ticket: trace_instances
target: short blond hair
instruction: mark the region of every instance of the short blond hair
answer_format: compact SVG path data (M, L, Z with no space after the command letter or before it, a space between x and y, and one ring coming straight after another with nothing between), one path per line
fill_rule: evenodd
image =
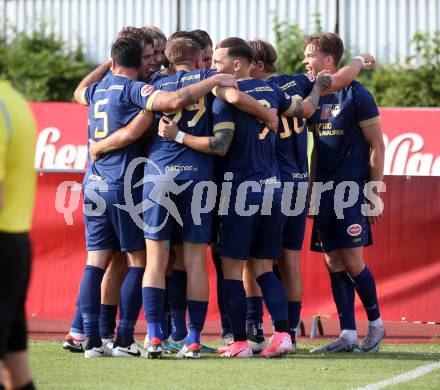
M261 61L264 65L265 70L270 73L275 73L277 70L275 63L277 59L277 53L273 45L266 41L261 39L257 39L249 42L250 46L254 49L255 54L254 59L255 62Z
M198 43L192 39L183 37L179 37L168 41L165 51L165 54L170 63L174 65L179 65L186 62L190 61L194 61L194 59L197 55L201 55L201 49Z

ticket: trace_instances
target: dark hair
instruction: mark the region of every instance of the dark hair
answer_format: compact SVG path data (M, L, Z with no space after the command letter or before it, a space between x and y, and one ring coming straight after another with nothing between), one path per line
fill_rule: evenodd
M203 44L202 49L204 49L208 46L213 46L213 43L209 35L206 31L198 29L190 32L196 37L199 38L199 39L202 43Z
M311 45L315 47L315 49L327 55L331 55L334 59L335 65L337 66L343 55L344 51L344 45L342 41L338 35L334 33L326 32L328 33L319 33L307 36L304 41L304 46Z
M228 56L236 58L240 58L246 60L249 64L253 61L254 55L254 51L252 47L244 40L240 38L236 37L232 37L222 40L215 48L228 48Z
M178 38L185 38L190 39L196 42L202 50L204 48L203 45L203 41L194 34L192 32L186 31L178 31L170 35L169 39L168 37L168 42Z
M141 65L142 47L138 40L133 38L119 38L112 44L111 51L111 58L115 61L117 65L126 68L133 68L138 69Z
M268 42L260 39L256 39L249 42L250 46L254 49L254 61L257 62L259 61L263 62L265 70L270 73L275 73L277 69L275 63L277 59L277 54L275 48Z
M201 51L200 47L193 39L189 38L179 37L180 38L169 39L165 50L165 54L171 64L175 65L179 65L185 62L194 60L195 56L200 55Z
M144 29L131 26L125 26L118 32L117 36L118 40L120 38L132 38L138 40L141 44L145 46L148 45L153 45L153 37L146 31Z

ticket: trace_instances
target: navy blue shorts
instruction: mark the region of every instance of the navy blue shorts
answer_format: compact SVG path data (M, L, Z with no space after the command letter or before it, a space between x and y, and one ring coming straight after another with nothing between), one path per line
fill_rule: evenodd
M125 206L125 202L123 190L110 190L106 192L95 190L96 194L100 196L105 203L105 211L100 215L88 216L84 214L84 219L86 230L86 240L87 250L91 251L108 249L119 250L122 252L130 252L145 249L145 242L142 229L137 226L128 212L115 206L119 204ZM132 191L133 201L135 205L141 202L141 191ZM84 194L84 204L90 204L96 210L96 202L88 196L86 191Z
M343 210L343 219L338 219L335 210L334 190L324 192L321 197L319 212L314 218L311 242L311 251L327 253L339 249L372 245L372 238L370 226L367 217L363 215L361 207L365 202L362 183L358 199L354 205Z
M259 205L259 211L251 216L238 215L235 209L235 194L232 195L227 215L222 215L218 217L218 249L220 256L241 260L246 260L250 258L261 259L281 259L282 235L282 229L285 222L285 218L281 211L281 192L275 192L270 215L262 215L261 208L263 197L263 193L248 193L246 200L246 209L248 209L248 205Z
M305 231L307 212L307 206L305 203L303 210L300 215L294 216L287 216L282 235L282 245L283 249L297 250L301 250L303 244ZM292 194L292 207L296 207L295 206L296 199L298 192L298 183L295 183ZM301 182L299 185L307 185L307 182L303 183Z
M158 181L154 183L144 183L143 198L151 201L150 207L145 211L143 216L144 224L144 238L152 240L171 240L173 244L177 244L183 241L194 243L210 243L211 239L212 210L193 214L193 209L192 205L194 188L199 182L194 180L176 180L172 181ZM202 208L206 206L207 189L205 188L201 197L201 204ZM215 194L212 200L214 207L215 199Z

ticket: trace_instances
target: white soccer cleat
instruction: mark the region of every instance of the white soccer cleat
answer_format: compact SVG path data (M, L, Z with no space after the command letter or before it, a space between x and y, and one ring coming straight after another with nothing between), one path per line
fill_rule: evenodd
M382 342L385 336L385 330L383 325L378 327L369 326L367 334L363 342L361 347L363 352L377 352L380 350Z
M351 341L341 336L329 344L328 344L321 347L315 348L310 351L312 353L326 353L347 352L361 352L361 348L357 340Z
M106 347L102 346L100 347L94 347L90 349L85 350L84 355L85 358L101 358L107 356L104 349Z
M146 350L134 343L133 343L127 347L117 346L113 347L112 352L112 356L115 357L125 357L129 358L144 357L146 356Z
M149 345L146 351L146 357L149 358L153 359L157 358L161 358L164 356L164 352L162 344L160 339L156 337L155 337L151 340L149 340Z
M263 340L259 342L250 340L248 340L249 345L252 350L253 354L257 354L264 350L267 346L267 342L263 339Z
M64 337L63 344L63 349L67 350L71 352L84 352L84 349L87 341L85 337L81 339L74 338L74 337L69 334L68 334Z
M201 345L199 344L194 343L188 346L186 345L185 344L182 348L176 355L176 358L181 359L185 358L190 359L199 359L200 357L200 353Z

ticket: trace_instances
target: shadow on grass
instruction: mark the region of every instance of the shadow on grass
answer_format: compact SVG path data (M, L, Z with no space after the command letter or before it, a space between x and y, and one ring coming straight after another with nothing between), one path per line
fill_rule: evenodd
M440 353L436 352L431 353L429 352L420 352L398 351L383 351L376 353L328 353L314 354L310 353L308 349L298 349L297 354L289 356L289 358L298 359L320 359L325 360L329 359L336 360L353 360L357 359L362 360L368 359L369 360L410 360L431 361L435 360L440 361Z

